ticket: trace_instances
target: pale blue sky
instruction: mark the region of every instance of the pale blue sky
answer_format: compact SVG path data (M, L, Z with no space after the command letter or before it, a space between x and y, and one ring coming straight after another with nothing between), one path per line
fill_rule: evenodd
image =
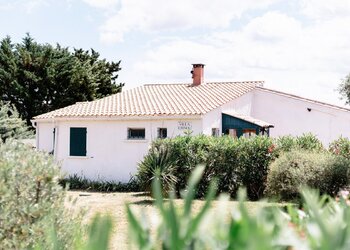
M122 60L122 70L119 75L121 81L126 83L126 87L130 88L147 83L191 82L191 63L206 63L205 76L207 81L266 80L265 86L271 88L340 105L339 95L335 90L341 81L350 71L350 0L294 0L290 1L274 0L180 0L176 1L154 0L26 0L0 1L0 38L10 35L15 42L20 41L28 31L37 41L87 49L92 48L100 52L101 56L113 61Z

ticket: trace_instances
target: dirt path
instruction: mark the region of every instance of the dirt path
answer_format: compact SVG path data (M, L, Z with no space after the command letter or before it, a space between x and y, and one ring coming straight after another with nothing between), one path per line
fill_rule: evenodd
M114 218L114 228L111 243L111 249L130 249L130 243L128 239L128 226L126 210L126 204L130 203L132 208L139 217L143 213L150 219L151 229L153 224L153 228L156 220L151 219L157 216L157 211L153 204L153 199L143 193L105 193L91 192L69 191L67 195L76 200L75 209L83 209L87 212L83 223L89 223L92 218L96 213L109 214ZM250 213L255 213L259 207L266 205L266 203L256 202L246 202L246 205ZM193 211L198 211L203 204L202 200L196 200L193 204ZM236 201L230 201L229 204L228 209L234 209L238 206ZM179 199L175 201L176 205L181 205L183 201ZM216 207L218 202L214 202L212 207Z

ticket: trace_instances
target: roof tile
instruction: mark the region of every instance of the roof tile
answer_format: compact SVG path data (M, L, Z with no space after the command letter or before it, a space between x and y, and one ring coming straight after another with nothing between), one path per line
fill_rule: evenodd
M149 84L138 87L97 100L88 102L78 102L75 104L34 117L34 119L48 119L58 117L80 117L103 116L143 116L166 115L202 115L258 87L263 85L263 81L256 81L252 82L229 82L217 83L217 82L202 84L198 86L193 86L190 84Z

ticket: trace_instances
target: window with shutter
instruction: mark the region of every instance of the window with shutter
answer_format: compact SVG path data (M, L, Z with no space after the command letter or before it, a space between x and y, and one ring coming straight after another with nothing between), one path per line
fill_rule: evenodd
M83 127L71 127L70 130L70 156L86 156L87 152L86 147L86 143L87 129Z
M163 138L161 139L167 138L167 128L158 128L157 133L158 131L158 138Z

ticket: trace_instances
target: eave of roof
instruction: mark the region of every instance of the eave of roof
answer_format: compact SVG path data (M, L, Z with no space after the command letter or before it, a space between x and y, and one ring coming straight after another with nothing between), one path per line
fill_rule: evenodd
M241 114L231 111L228 112L226 111L221 113L240 119L248 122L260 126L258 127L269 128L273 128L274 126L273 124L257 119L250 116Z
M287 93L280 91L274 90L259 86L256 89L263 91L272 93L290 98L304 101L315 104L321 105L326 107L344 111L346 112L350 112L350 109L332 104L327 103L325 102L319 101L312 99L307 98L292 94Z

